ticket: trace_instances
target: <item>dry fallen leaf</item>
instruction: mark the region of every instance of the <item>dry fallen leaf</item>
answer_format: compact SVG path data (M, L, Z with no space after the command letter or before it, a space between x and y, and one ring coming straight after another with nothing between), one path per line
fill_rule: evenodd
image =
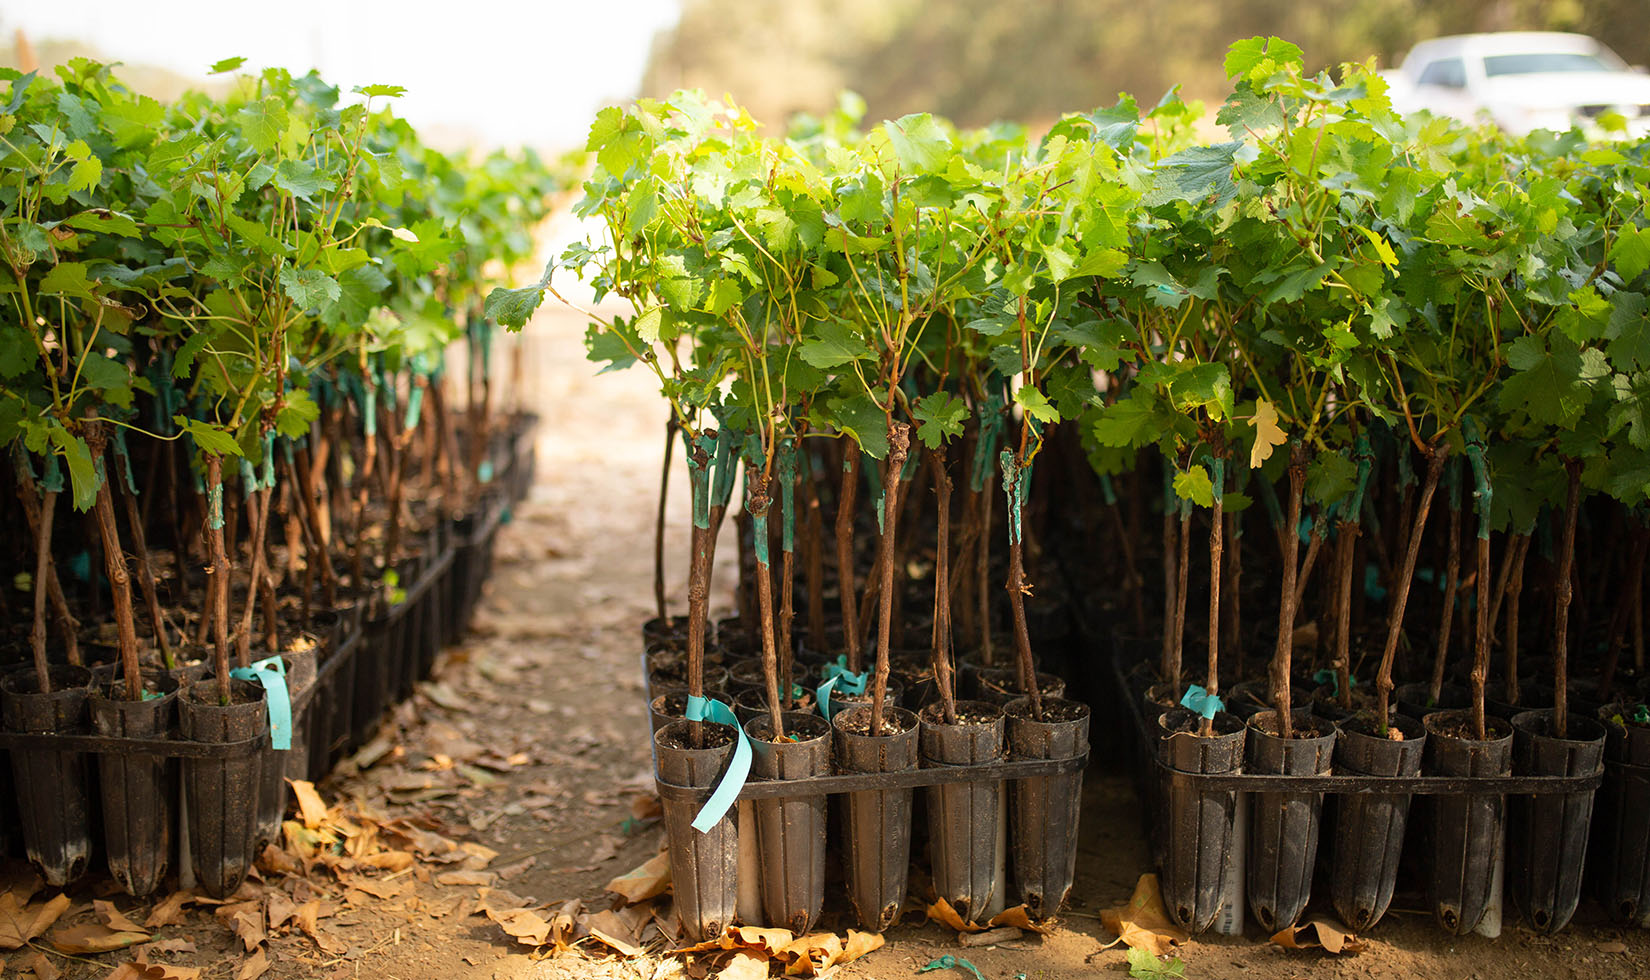
M194 953L199 951L194 943L186 939L174 938L151 943L144 946L143 953L150 955L166 955L188 953Z
M717 975L720 980L767 980L769 972L769 962L767 958L741 951L735 954L721 969Z
M458 870L436 874L435 879L438 884L445 886L472 887L493 885L497 877L494 873L483 871Z
M71 903L67 895L59 894L45 902L26 906L27 898L19 900L14 892L0 893L0 949L18 949L43 933L68 909Z
M1145 949L1156 956L1167 955L1175 945L1185 943L1188 939L1187 934L1172 923L1163 904L1156 874L1147 874L1141 876L1128 904L1122 907L1103 910L1101 914L1101 925L1119 937L1106 947L1122 942L1131 948Z
M147 941L151 938L149 933L141 931L126 931L113 929L98 922L53 930L49 935L49 941L59 951L70 954L92 954L112 951Z
M62 975L60 970L44 953L36 951L23 959L20 966L22 970L32 972L36 980L55 980Z
M964 920L961 916L945 898L941 897L927 909L927 916L929 920L937 922L960 933L967 933L983 931L986 926Z
M267 940L267 931L264 925L264 914L260 903L253 901L220 907L214 914L241 939L246 951L250 952Z
M661 852L648 861L627 873L615 878L606 885L606 890L621 895L628 904L636 904L663 894L669 889L671 879L667 852Z
M153 909L145 920L144 926L149 929L160 928L181 920L183 907L193 899L192 891L180 890L173 893Z
M1357 953L1363 949L1363 943L1355 936L1343 930L1339 924L1325 917L1311 917L1305 922L1280 931L1271 937L1271 942L1284 948L1295 949L1321 948L1332 954Z
M1026 905L1022 904L1005 909L992 917L988 924L992 928L1010 927L1045 935L1051 931L1053 920L1033 921Z
M265 950L261 947L242 963L235 976L235 980L255 980L268 970L270 965Z
M298 804L300 816L305 826L311 829L318 829L326 822L328 809L311 782L304 780L288 780Z
M610 910L604 910L589 918L586 923L591 936L597 939L627 958L643 957L644 952L636 943L638 937L631 933L626 923Z
M499 925L504 931L518 942L536 948L548 944L551 934L551 924L536 912L525 908L519 908L501 911L486 909L486 916Z
M136 962L122 963L103 980L197 980L202 972L201 968L149 963L140 960Z
M94 900L93 905L94 913L102 923L112 929L119 931L139 932L145 931L144 927L137 924L116 909L112 902L105 900Z

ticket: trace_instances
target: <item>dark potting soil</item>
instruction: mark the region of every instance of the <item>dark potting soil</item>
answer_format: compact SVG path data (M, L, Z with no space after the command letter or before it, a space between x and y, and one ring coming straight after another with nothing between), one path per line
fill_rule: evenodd
M1332 728L1327 721L1310 716L1292 718L1290 739L1315 738L1328 734ZM1272 737L1279 737L1279 728L1276 718L1256 720L1249 726Z
M700 745L694 747L686 725L681 730L661 729L659 743L666 747L676 749L717 748L732 743L734 736L733 729L729 726L717 724L701 725L702 739Z
M1339 726L1344 730L1371 737L1376 737L1380 736L1379 728L1370 712L1364 711L1342 721ZM1385 738L1392 741L1406 741L1406 736L1397 723L1389 725Z
M1087 711L1087 707L1081 703L1064 698L1048 698L1042 704L1043 715L1041 721L1047 723L1054 723L1074 721L1083 717ZM1016 704L1005 710L1011 717L1030 719L1034 717L1029 702L1024 704Z
M871 735L870 711L861 711L843 720L839 725L844 731L858 735ZM888 736L900 734L906 730L894 718L885 716L882 722L881 730L877 734L883 736Z
M1485 738L1480 739L1466 711L1455 712L1451 711L1451 715L1457 715L1434 723L1428 727L1436 735L1467 741L1494 741L1505 737L1510 731L1508 724L1492 716L1486 717Z
M956 715L955 724L965 726L993 724L1000 716L1000 712L990 712L971 706L966 708L959 705ZM933 702L922 708L919 714L922 721L932 725L946 724L943 715L943 706L938 702Z

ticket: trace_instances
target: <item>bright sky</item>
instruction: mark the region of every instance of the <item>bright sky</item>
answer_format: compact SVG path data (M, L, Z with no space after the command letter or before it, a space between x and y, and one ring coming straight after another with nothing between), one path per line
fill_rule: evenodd
M676 21L680 0L349 0L285 0L270 6L239 0L0 0L0 30L6 40L21 27L31 40L76 39L92 43L111 60L160 65L186 76L205 79L208 66L224 57L245 56L248 69L278 65L299 72L315 67L331 82L345 87L383 82L407 88L395 110L417 126L469 130L484 143L559 148L582 144L591 119L601 106L635 96L653 36Z

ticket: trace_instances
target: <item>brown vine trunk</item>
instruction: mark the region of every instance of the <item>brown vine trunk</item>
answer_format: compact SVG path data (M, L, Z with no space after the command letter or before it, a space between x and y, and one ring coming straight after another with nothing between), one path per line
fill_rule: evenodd
M936 684L946 725L956 723L955 697L952 664L952 627L950 609L949 556L949 533L953 485L947 470L944 446L928 453L934 476L937 516L932 653Z
M1306 554L1302 560L1296 579L1293 601L1297 611L1303 604L1306 590L1310 581L1310 577L1320 553L1323 543L1322 530L1315 520L1310 532Z
M691 546L688 592L688 692L690 696L702 698L704 694L705 632L708 610L708 594L710 567L711 530L693 523L690 538ZM695 721L690 724L690 737L695 749L703 745L702 722ZM704 450L694 447L691 451L696 466L701 469L708 467L709 460ZM707 476L698 479L708 480Z
M39 692L48 693L52 690L46 649L47 637L46 627L47 581L53 573L51 557L51 543L55 505L58 494L48 490L42 497L32 521L35 527L36 566L32 586L33 608L30 635L31 648ZM27 485L27 477L19 470L17 477L27 517L33 488Z
M1189 597L1190 529L1191 509L1183 505L1178 534L1177 584L1173 594L1175 598L1173 617L1172 640L1169 652L1169 672L1165 678L1171 688L1172 695L1179 696L1185 644L1185 621Z
M1339 523L1337 539L1335 613L1336 617L1335 646L1332 657L1332 665L1337 677L1337 694L1340 706L1349 712L1352 707L1350 665L1350 634L1352 586L1356 545L1360 524L1348 521Z
M230 702L228 601L229 582L232 567L225 547L222 514L222 457L206 453L208 498L207 549L211 563L208 569L208 608L202 615L209 614L213 625L213 647L214 667L220 702L226 705ZM213 514L213 500L217 501L217 515Z
M1241 512L1231 512L1225 515L1229 524L1225 536L1229 541L1230 556L1225 563L1229 577L1223 589L1223 608L1225 624L1224 646L1236 660L1236 674L1242 676L1244 655L1241 631L1241 584L1243 536L1241 532Z
M1460 560L1459 536L1461 520L1461 505L1458 497L1448 501L1449 519L1446 546L1445 592L1439 627L1439 633L1429 688L1431 703L1436 704L1441 694L1447 663L1447 657L1452 630L1459 582ZM1488 622L1488 617L1479 617Z
M1388 733L1388 707L1393 686L1391 676L1392 666L1402 628L1403 617L1425 525L1447 454L1447 447L1440 447L1429 457L1419 501L1411 527L1402 566L1392 588L1393 600L1389 615L1387 632L1376 683L1376 719L1381 735Z
M994 497L988 484L980 493L979 513L980 519L975 566L975 580L976 614L980 639L981 663L988 667L995 664L990 607L989 571L991 530L994 505Z
M884 702L890 663L890 641L894 601L893 591L894 557L899 509L900 473L908 454L909 440L909 425L890 419L888 425L889 450L885 465L883 506L884 524L880 538L880 557L877 571L882 582L870 731L874 737L883 733Z
M1290 493L1283 539L1283 579L1280 592L1280 603L1276 642L1270 669L1270 688L1271 700L1277 713L1279 736L1284 739L1292 738L1291 697L1291 678L1299 538L1297 532L1304 493L1306 460L1304 447L1297 445L1292 448L1292 456L1289 469Z
M249 667L251 663L251 647L252 629L258 603L259 589L264 563L264 538L267 526L267 503L262 492L255 490L245 495L245 504L251 526L251 561L245 599L239 626L236 631L236 651L238 667Z
M1165 600L1160 654L1159 679L1172 684L1178 682L1178 664L1179 654L1177 642L1174 612L1178 605L1177 592L1178 579L1176 529L1173 505L1166 503L1162 528L1164 596Z
M862 452L858 444L850 439L844 446L844 462L834 528L838 571L838 586L842 608L842 628L847 647L848 671L857 674L863 672L857 625L853 545L854 522L861 456Z
M770 720L774 741L782 741L784 737L779 667L773 628L774 616L771 565L758 559L755 566L755 584L758 620L754 625L761 636L761 654ZM747 482L752 488L747 508L753 520L753 533L767 534L765 519L769 510L768 479L753 463L748 470Z
M1561 739L1567 737L1568 707L1567 689L1568 667L1568 632L1570 608L1573 593L1572 574L1574 563L1576 529L1580 500L1581 463L1567 459L1568 489L1555 586L1554 609L1554 734Z
M1216 487L1213 501L1209 535L1210 573L1207 671L1204 686L1211 697L1219 694L1219 648L1224 520L1223 487ZM1201 725L1201 735L1208 736L1213 735L1212 718L1205 718Z
M1470 675L1472 721L1477 740L1482 741L1486 739L1485 704L1484 690L1490 653L1489 648L1490 622L1493 614L1490 609L1490 542L1487 532L1477 537L1476 629L1473 664Z
M133 552L137 567L139 588L151 621L157 647L167 667L174 666L174 659L158 595L158 588L152 570L143 519L133 489L120 482L120 495L123 503L133 547Z

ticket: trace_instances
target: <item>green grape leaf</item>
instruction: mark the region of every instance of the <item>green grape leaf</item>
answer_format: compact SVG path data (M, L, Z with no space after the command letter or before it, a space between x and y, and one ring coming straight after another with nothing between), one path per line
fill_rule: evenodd
M246 104L236 115L249 142L258 153L267 155L276 148L290 121L285 100L276 95Z
M1126 951L1130 980L1184 980L1185 963L1179 957L1174 957L1166 964L1148 949L1131 947Z
M1506 411L1521 410L1538 423L1570 428L1579 419L1592 396L1592 385L1609 373L1604 353L1594 348L1580 349L1561 332L1550 334L1551 350L1536 336L1521 336L1506 347L1506 362L1515 372L1503 381L1498 403Z
M1060 413L1048 400L1042 391L1030 385L1023 385L1014 392L1014 400L1025 412L1044 424L1054 424L1060 420Z
M318 309L338 300L341 294L341 287L337 280L316 269L297 269L289 267L282 269L278 277L285 293L300 307L306 310Z
M928 448L937 450L948 439L960 436L965 432L963 424L969 413L968 405L956 395L945 392L936 392L918 400L913 407L913 417L919 424L917 431L918 438Z
M78 262L59 262L41 279L38 289L40 293L48 295L60 295L84 298L95 298L88 280L85 264Z
M826 370L860 360L873 360L875 355L860 335L845 323L838 321L828 321L820 326L813 336L802 341L799 352L803 360L815 368Z
M1211 477L1206 468L1201 465L1193 465L1189 469L1176 474L1173 481L1173 488L1178 498L1188 500L1201 507L1213 507L1213 485Z
M48 425L49 436L66 465L70 475L74 507L78 511L87 512L94 506L101 485L95 464L88 446L83 439L71 433L55 420Z
M81 366L80 373L81 381L88 387L99 392L104 401L128 409L133 402L132 376L125 363L113 360L95 352L87 352Z
M1642 228L1623 227L1620 231L1616 240L1610 248L1609 257L1615 264L1616 269L1624 282L1631 282L1650 267L1650 227Z
M950 139L944 128L929 113L915 113L884 124L902 171L909 173L920 173L938 170L945 161L951 147Z
M213 455L238 457L243 455L241 447L231 432L224 428L205 421L177 415L172 420L181 430L188 433L202 452Z
M1358 465L1341 453L1325 452L1319 454L1307 468L1307 491L1313 499L1325 504L1337 502L1356 489Z
M539 281L531 285L514 289L497 287L488 293L484 306L484 317L513 330L519 330L524 326L542 302L544 294L550 283L555 264L553 259L546 267Z
M245 64L246 57L230 57L218 61L212 64L209 69L209 74L216 75L235 71Z
M827 418L838 430L854 439L868 456L879 460L887 457L888 447L886 412L867 394L862 393L848 398L829 399Z
M380 97L396 98L405 94L407 90L404 86L381 84L373 84L364 86L357 86L352 90L357 94L361 94L369 98Z
M320 408L304 388L296 388L284 394L284 403L276 416L275 423L277 431L285 438L296 440L309 434L311 423L319 418Z

